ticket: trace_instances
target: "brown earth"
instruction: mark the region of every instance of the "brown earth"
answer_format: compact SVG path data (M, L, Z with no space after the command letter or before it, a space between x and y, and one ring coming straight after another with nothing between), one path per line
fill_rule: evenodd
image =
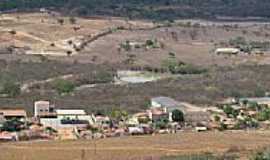
M157 24L147 21L127 21L122 18L107 17L98 19L99 18L86 19L88 18L77 18L76 24L69 23L69 17L65 17L57 14L53 15L44 13L25 13L23 14L8 14L4 15L0 19L0 42L3 42L2 45L28 46L32 49L32 54L47 54L52 59L63 61L71 61L75 60L80 62L89 63L103 63L120 64L124 62L130 54L135 55L135 64L141 66L149 65L159 67L163 60L167 58L169 52L174 52L179 60L189 63L200 65L229 65L243 63L251 63L268 64L269 54L262 56L247 56L243 55L234 57L217 56L213 54L215 48L215 44L240 36L244 36L247 40L260 41L267 41L270 35L269 24L267 23L250 22L244 23L224 23L201 21L180 21L176 23L182 23L191 22L195 24L200 22L201 26L192 25L188 27L180 25L150 29ZM71 57L67 57L66 50L72 50L71 46L65 44L67 40L80 40L90 35L94 35L110 28L114 28L118 26L123 26L127 28L131 28L131 30L120 30L104 36L88 44L83 50L79 51L79 54L75 54ZM144 42L149 39L155 39L164 44L164 48L150 49L146 50L140 49L135 49L129 52L123 51L119 52L118 48L120 44L126 41L131 41ZM6 32L12 30L17 31L18 35L11 35ZM64 19L64 24L60 25L57 21L59 19ZM74 31L74 27L79 27L79 30ZM55 47L51 47L51 43L55 43ZM172 33L176 34L176 40Z
M33 142L5 143L0 146L1 151L0 158L2 160L83 160L126 160L149 159L169 155L181 155L196 154L208 152L217 154L230 153L235 153L240 155L244 159L251 155L254 151L263 147L269 146L270 142L270 133L266 131L262 132L258 131L254 132L252 131L248 132L244 131L236 131L234 132L207 132L201 133L185 132L173 135L164 135L133 137L112 138L93 141L94 140L86 141L65 141Z

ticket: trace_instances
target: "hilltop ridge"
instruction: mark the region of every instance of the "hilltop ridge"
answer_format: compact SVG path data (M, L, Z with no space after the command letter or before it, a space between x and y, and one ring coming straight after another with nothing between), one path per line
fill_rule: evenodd
M32 0L28 1L20 0L5 0L0 2L0 11L21 10L27 11L36 10L40 8L49 8L62 11L64 13L83 16L95 15L112 16L117 16L140 19L167 20L182 18L210 18L214 19L220 16L233 17L264 17L266 18L270 16L269 7L270 9L270 1L266 0L193 0L179 0L175 1L169 0L150 0L146 1L140 0L128 0L130 1L122 0L75 0L54 0L38 1Z

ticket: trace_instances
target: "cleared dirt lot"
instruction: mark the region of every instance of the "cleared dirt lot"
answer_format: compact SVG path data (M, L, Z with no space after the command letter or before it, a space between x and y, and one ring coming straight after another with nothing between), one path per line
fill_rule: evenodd
M143 137L128 137L96 140L96 146L94 141L70 141L32 142L6 143L0 146L1 151L0 158L2 160L77 160L75 159L81 160L83 156L87 160L114 160L141 159L147 157L158 157L168 155L195 154L205 152L224 153L232 150L238 152L244 158L254 150L270 145L270 132L251 132L237 131L235 132L207 132L203 133L187 132L171 135L141 136Z
M4 42L5 45L14 45L18 47L22 47L26 46L31 48L31 54L37 54L66 56L66 50L72 50L71 46L66 43L70 40L78 41L85 36L90 36L100 32L104 30L118 26L126 26L127 24L124 19L116 18L93 18L89 19L85 18L80 18L76 17L74 21L75 22L71 22L71 17L67 17L63 16L58 13L21 13L19 14L16 13L12 14L5 14L1 15L0 20L0 42ZM130 23L135 26L151 26L151 23L147 23L142 21L134 21ZM13 35L8 33L10 31L16 31L16 34ZM61 23L58 21L60 20L64 21ZM53 42L54 46L50 46Z

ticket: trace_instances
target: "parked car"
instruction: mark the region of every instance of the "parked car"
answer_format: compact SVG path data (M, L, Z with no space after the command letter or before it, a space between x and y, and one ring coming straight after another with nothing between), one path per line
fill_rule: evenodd
M144 134L144 129L141 127L128 127L128 130L129 134L134 135L139 135Z

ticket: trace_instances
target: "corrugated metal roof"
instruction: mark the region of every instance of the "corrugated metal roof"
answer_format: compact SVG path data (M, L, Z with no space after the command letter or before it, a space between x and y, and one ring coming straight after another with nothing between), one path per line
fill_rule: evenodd
M48 101L36 101L33 103L38 104L46 104L46 105L51 103Z
M245 100L255 102L261 103L265 102L263 103L267 102L270 103L270 97L255 97L251 98L241 98L238 100L243 101Z
M171 98L167 97L160 96L162 97L157 97L150 99L153 101L160 104L160 105L168 107L175 107L181 105L181 103Z
M71 109L60 109L56 110L57 115L86 115L86 112L83 110L77 110L73 109L75 110Z

